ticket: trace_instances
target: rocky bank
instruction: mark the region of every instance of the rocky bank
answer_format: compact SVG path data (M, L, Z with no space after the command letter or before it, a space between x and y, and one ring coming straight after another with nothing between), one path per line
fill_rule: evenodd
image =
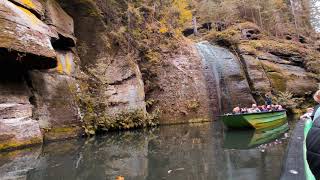
M228 111L237 104L248 105L256 101L261 101L261 94L290 91L297 97L309 98L316 89L319 81L319 52L315 45L287 40L281 41L263 38L260 29L253 25L249 27L240 25L221 31L210 34L205 38L207 47L217 50L211 52L211 56L219 52L225 52L226 57L215 56L223 70L212 74L218 62L208 59L212 64L207 65L199 45L183 37L178 48L173 52L163 52L166 54L148 78L155 80L156 84L149 84L145 78L147 70L141 63L139 54L126 54L114 39L116 34L110 30L110 22L106 20L108 9L106 1L72 0L65 1L45 0L0 0L0 116L0 150L20 147L79 136L85 134L94 134L98 131L126 129L156 125L155 118L162 124L171 124L212 120L215 115ZM236 39L236 46L232 43ZM236 98L240 101L231 101Z

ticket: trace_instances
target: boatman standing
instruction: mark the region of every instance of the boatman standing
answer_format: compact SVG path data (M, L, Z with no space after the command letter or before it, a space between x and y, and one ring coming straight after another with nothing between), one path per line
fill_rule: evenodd
M269 94L265 94L265 104L268 105L272 105L272 99Z

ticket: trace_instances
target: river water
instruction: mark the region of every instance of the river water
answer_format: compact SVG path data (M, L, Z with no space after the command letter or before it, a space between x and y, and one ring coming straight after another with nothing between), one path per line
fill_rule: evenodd
M154 180L164 179L181 180L204 180L209 179L226 180L230 179L245 180L253 180L257 179L266 180L272 180L279 179L281 173L282 161L284 157L288 140L289 132L279 131L278 137L270 142L270 138L265 143L264 138L271 136L252 132L232 132L224 130L220 121L209 123L162 126L154 129L112 133L89 139L75 139L47 144L41 147L36 147L10 152L0 153L0 179L54 180L99 180L114 179L118 176L123 176L127 180L139 180L143 179Z

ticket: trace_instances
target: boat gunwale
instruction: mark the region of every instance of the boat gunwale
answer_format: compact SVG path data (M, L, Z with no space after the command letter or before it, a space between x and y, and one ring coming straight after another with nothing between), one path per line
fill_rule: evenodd
M253 115L266 114L278 112L287 112L287 110L278 110L280 111L275 111L263 112L249 113L234 114L231 114L219 115L216 117L223 117L238 116Z

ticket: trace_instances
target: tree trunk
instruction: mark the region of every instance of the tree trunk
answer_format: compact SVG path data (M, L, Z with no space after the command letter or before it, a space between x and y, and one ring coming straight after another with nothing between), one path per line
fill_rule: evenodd
M197 22L196 17L193 17L192 21L193 23L194 35L197 36L198 35Z
M294 0L290 0L290 2L292 13L294 20L295 28L298 40L299 40L299 37L298 26L296 14L294 5L294 1L293 3Z
M258 7L259 5L258 10L259 16L259 20L261 28L263 28L263 25L261 11L260 0L258 2Z

